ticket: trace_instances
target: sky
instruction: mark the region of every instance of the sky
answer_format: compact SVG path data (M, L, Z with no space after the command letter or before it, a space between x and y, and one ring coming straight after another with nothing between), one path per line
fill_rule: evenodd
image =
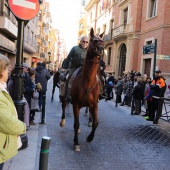
M64 38L66 42L66 48L68 52L69 52L71 48L75 45L77 45L78 35L78 22L80 14L80 5L81 1L79 0L47 0L45 1L49 2L49 6L52 19L52 24L53 28L58 29L62 38Z

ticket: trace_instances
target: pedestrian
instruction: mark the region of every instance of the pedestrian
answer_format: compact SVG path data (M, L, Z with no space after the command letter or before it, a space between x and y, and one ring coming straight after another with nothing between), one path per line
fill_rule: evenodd
M142 116L145 116L145 119L148 120L152 120L152 91L150 87L151 87L151 81L147 82L147 83L149 86L148 85L145 93L145 98L144 99L147 103L146 114Z
M150 98L149 100L146 100L146 96L149 94L151 82L152 82L150 77L148 77L146 81L146 83L144 91L144 106L146 110L146 113L143 115L141 115L147 117L149 115L148 102L148 101L151 102ZM150 110L150 112L151 112L151 111Z
M49 72L46 68L46 63L44 62L42 63L37 63L36 72L35 78L35 82L36 84L40 83L42 87L42 90L39 91L39 111L43 110L42 109L43 96L46 95L47 87L47 83L50 78L51 77Z
M13 157L17 154L18 150L21 146L22 145L20 135L25 133L26 131L26 127L25 123L24 123L18 119L18 117L16 109L12 99L6 89L7 86L6 83L8 79L8 67L10 66L10 62L8 58L7 57L0 54L0 107L0 156L0 170L4 169L3 168L4 162L5 162Z
M130 76L129 75L128 80L126 86L126 95L125 93L126 97L126 101L128 106L130 107L131 105L132 96L132 92L134 85L133 81L131 80L134 79Z
M116 107L117 107L117 103L121 103L121 97L123 90L123 84L122 77L119 76L118 79L118 81L116 85L115 86L116 102L114 103L116 103L115 106Z
M133 88L132 93L133 98L135 105L135 110L134 114L137 115L139 115L141 112L141 102L143 95L143 93L142 80L143 79L139 78L137 80L137 85Z
M35 86L31 79L29 75L29 73L28 73L30 68L29 68L28 64L24 63L23 64L23 76L24 74L23 79L23 84L24 92L24 96L26 99L29 106L29 110L31 107L31 100L33 93L35 89Z
M105 101L113 99L113 95L114 81L114 75L113 77L112 73L108 73L108 76L106 84L106 88L107 98L106 97Z
M154 73L156 73L156 75L153 80L151 84L151 85L150 89L151 88L153 92L153 96L160 97L164 97L164 95L166 88L165 80L161 75L161 70L158 70ZM154 124L158 124L159 118L161 117L162 113L163 100L159 99L157 99L153 97L152 100L152 107L153 105L152 110L153 108L152 113L152 118L149 120L153 121Z
M39 110L39 100L38 102L39 95L39 91L42 90L42 87L40 83L39 82L36 86L35 81L35 77L36 71L32 69L29 70L29 75L35 87L36 87L33 93L31 100L30 116L29 122L30 120L30 125L36 125L35 121L34 123L35 112Z

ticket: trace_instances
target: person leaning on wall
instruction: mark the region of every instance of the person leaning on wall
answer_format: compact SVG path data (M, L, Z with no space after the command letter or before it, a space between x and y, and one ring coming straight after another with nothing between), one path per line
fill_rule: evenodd
M16 109L12 99L11 98L6 89L6 83L8 79L8 75L10 63L9 59L7 57L0 54L0 170L4 169L3 168L4 162L5 162L13 157L17 154L18 150L21 146L22 145L20 135L26 133L26 124L21 121L18 118Z

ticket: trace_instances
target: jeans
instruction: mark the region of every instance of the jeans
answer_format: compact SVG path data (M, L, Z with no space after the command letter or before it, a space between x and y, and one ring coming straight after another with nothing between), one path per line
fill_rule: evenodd
M39 109L41 109L43 100L43 96L46 95L46 92L39 92Z
M3 167L4 163L1 163L0 166L0 170L3 170Z

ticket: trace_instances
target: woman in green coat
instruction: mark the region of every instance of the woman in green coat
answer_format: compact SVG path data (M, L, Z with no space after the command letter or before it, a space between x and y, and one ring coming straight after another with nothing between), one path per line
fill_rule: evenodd
M18 119L17 112L14 104L13 101L8 93L6 89L6 84L8 77L10 62L8 58L7 57L0 54L0 170L2 170L4 162L5 162L17 154L18 150L21 146L21 142L20 135L25 133L26 132L26 128L25 123L24 123Z

